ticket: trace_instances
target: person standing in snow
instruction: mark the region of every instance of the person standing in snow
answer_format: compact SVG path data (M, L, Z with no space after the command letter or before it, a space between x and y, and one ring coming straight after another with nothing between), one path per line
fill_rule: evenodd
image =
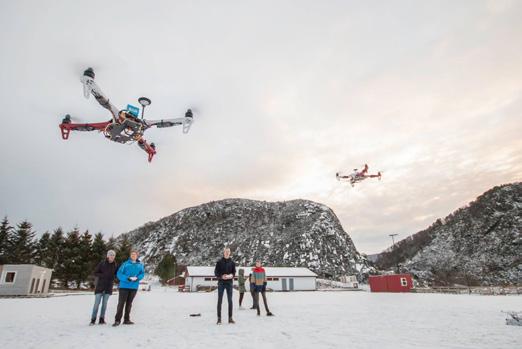
M232 290L233 292L233 281L236 272L235 268L235 264L230 257L231 252L229 248L225 248L223 252L223 257L216 263L215 270L215 275L218 280L218 292L217 315L218 319L216 324L221 325L221 312L223 295L226 289L227 294L229 323L234 324L235 322L232 317L233 309Z
M266 290L267 280L265 271L261 264L260 260L256 260L256 266L253 270L252 276L253 275L255 298L255 304L258 316L260 316L259 294L261 293L263 300L265 309L268 316L273 316L268 307L266 297Z
M132 306L132 303L139 287L139 282L144 276L144 266L138 258L138 251L132 250L129 259L122 264L117 273L117 277L120 281L117 311L113 326L120 326L122 315L125 307L124 323L122 324L129 325L135 324L130 319L130 314Z
M99 320L99 324L106 324L104 319L108 300L112 293L114 281L118 268L115 258L116 254L113 250L109 250L107 253L106 259L98 264L94 272L94 275L96 279L95 294L95 301L92 312L90 325L95 325L100 303L102 304Z
M244 269L240 269L239 272L238 280L239 300L239 307L242 308L242 303L244 295L244 294L246 291L245 282L246 284L246 278L244 275Z
M248 280L249 278L249 287L250 293L252 297L252 301L253 303L251 308L249 309L256 309L255 292L255 285L253 277L253 273L251 272L249 275ZM252 268L252 272L253 270L255 268Z

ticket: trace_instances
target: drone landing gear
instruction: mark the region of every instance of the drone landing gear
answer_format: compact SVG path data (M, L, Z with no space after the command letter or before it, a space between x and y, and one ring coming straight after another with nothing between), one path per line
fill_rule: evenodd
M69 136L71 130L70 128L65 125L67 125L71 124L71 116L68 114L63 118L62 123L60 126L61 131L63 140L67 140Z
M138 142L138 146L148 154L148 162L151 162L153 158L156 153L156 147L154 143L152 143L148 144L144 139L140 139Z
M60 127L62 135L62 139L65 140L67 140L69 138L70 130L69 128L61 127Z

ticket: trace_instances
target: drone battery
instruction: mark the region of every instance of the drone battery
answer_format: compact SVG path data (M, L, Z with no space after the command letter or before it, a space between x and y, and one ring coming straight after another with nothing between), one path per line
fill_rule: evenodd
M129 113L136 117L139 117L139 108L132 105L128 104L126 109L127 109Z

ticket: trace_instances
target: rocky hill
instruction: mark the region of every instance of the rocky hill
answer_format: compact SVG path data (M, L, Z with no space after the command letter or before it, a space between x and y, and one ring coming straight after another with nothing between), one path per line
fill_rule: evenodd
M269 202L240 199L226 199L185 209L157 221L149 223L126 234L132 244L142 250L150 271L159 262L164 254L169 252L175 255L179 263L191 265L213 265L220 256L224 246L231 246L234 260L241 265L252 265L258 257L268 266L292 266L307 267L323 277L337 277L343 275L365 274L368 270L367 260L358 253L350 237L343 229L337 217L330 208L314 202L303 200L297 200L282 202Z
M377 260L377 267L383 269L394 268L398 265L405 271L409 271L421 280L437 284L490 285L522 284L522 183L514 183L495 187L482 195L465 207L459 209L445 218L437 220L432 226L397 243L395 247L382 253Z

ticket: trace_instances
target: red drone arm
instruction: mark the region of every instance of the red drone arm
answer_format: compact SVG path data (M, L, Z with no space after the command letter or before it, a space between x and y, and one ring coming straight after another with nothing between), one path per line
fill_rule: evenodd
M95 123L78 124L68 123L64 122L59 125L62 135L63 140L67 140L71 131L93 131L97 130L99 131L103 131L111 121Z

